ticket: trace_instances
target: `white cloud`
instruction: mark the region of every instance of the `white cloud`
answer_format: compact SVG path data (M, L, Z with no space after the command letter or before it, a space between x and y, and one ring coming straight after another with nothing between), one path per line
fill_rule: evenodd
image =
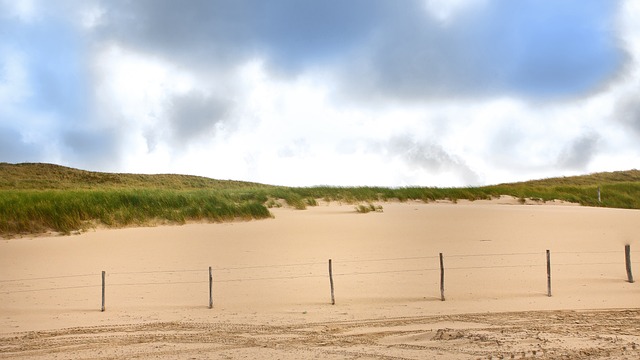
M140 119L147 118L152 114L160 112L167 97L173 93L185 93L193 88L194 82L190 75L176 67L159 59L130 51L114 44L105 48L97 57L97 65L100 76L99 85L105 97L117 102L119 109L129 118Z
M191 74L161 60L133 52L115 45L110 45L97 54L95 60L95 68L97 87L96 99L99 105L97 109L104 112L95 114L95 121L102 126L121 130L130 147L125 152L137 158L139 153L164 152L161 148L148 143L147 131L155 131L164 137L163 120L166 110L166 105L172 95L185 93L194 88L195 82Z
M98 3L92 3L85 0L86 7L80 9L78 17L82 26L89 30L103 24L103 18L105 14L105 9Z
M167 138L160 136L156 145L150 150L145 130L163 126L164 104L171 96L202 86L190 74L158 61L126 53L122 49L108 52L109 68L105 90L113 103L109 107L122 109L123 126L127 128L130 138L124 161L128 172L180 172L227 179L240 179L280 185L370 185L403 186L409 185L464 186L473 183L494 183L579 173L601 169L613 170L632 167L639 157L628 134L609 123L616 97L609 92L570 102L529 104L514 98L499 98L487 101L427 103L408 106L401 104L373 105L369 108L355 107L337 102L331 97L332 81L320 73L305 73L293 80L285 80L269 75L260 60L253 60L238 67L226 80L234 83L234 93L229 94L240 107L233 108L234 125L217 124L216 131L209 136L193 140L183 151L176 151ZM567 144L580 144L585 138L598 142L598 153L586 158L584 167L572 169L560 167L562 159L575 159L581 154L567 153L572 149L584 149L577 145L571 149ZM406 146L394 149L391 145L394 138L403 140Z
M627 51L632 54L637 64L640 59L640 2L631 0L623 2L618 14L619 18L618 22L620 28L618 29L624 42L624 46Z
M6 107L22 102L28 96L30 92L28 81L28 72L25 63L25 57L18 51L11 49L0 47L0 101L6 109Z
M481 6L485 4L488 0L423 0L425 8L430 15L442 22L445 23L449 21L462 11L467 11L471 10L475 7Z
M36 19L38 14L37 11L36 0L0 0L1 8L5 9L7 15L19 18L22 22L30 22Z

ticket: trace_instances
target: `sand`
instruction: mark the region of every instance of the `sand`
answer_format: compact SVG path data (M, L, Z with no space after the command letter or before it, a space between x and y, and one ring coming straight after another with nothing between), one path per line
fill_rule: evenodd
M491 201L448 203L382 203L383 213L358 214L352 205L330 203L300 211L287 208L273 209L274 219L244 222L89 231L80 235L0 240L0 358L48 359L53 358L105 359L118 358L188 359L247 358L284 359L315 358L365 358L416 359L435 357L456 359L521 358L593 358L634 359L640 357L640 289L637 283L628 283L624 260L624 244L631 244L634 274L639 277L640 211L581 207L564 204L522 205L510 198ZM553 297L547 297L546 250L551 251ZM446 301L441 301L439 253L444 253ZM332 259L336 305L331 305L327 259ZM101 312L101 271L106 271L106 312ZM213 309L209 309L208 266L213 267Z

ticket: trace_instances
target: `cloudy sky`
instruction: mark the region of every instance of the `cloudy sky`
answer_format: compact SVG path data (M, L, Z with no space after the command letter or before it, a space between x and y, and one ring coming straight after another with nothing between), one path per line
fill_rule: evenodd
M284 185L468 186L584 173L640 168L640 1L592 0L266 0L102 0L0 0L0 162L48 162L97 171L148 173L180 173Z

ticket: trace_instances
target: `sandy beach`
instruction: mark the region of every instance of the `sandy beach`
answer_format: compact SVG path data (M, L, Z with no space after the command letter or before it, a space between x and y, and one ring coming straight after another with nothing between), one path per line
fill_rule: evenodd
M594 358L635 359L640 357L640 289L637 283L628 283L623 248L631 244L634 276L640 277L640 211L634 210L591 208L565 204L523 205L505 197L501 200L451 203L383 202L384 212L356 213L353 205L333 203L301 210L273 208L274 219L234 223L91 230L80 235L8 239L0 240L0 358L33 359L67 358L90 359L140 358L163 359L177 358L196 359L241 358L291 359L307 358L416 359L436 357L456 359L522 358ZM546 249L551 251L552 297L547 296ZM445 266L445 301L441 301L439 253ZM101 312L101 271L106 272L105 312ZM331 302L328 265L331 258L335 293L335 306ZM213 309L209 309L209 267L213 269Z

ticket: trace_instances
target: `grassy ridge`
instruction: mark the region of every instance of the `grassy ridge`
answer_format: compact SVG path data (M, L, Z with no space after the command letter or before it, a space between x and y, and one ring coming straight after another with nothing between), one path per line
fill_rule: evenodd
M108 226L144 225L153 222L164 222L182 224L188 220L227 221L238 219L259 219L271 216L267 208L258 200L240 200L225 192L206 190L182 190L174 191L158 189L120 189L116 190L27 190L3 191L0 200L0 234L38 233L53 230L64 233L84 229L96 222Z
M102 173L86 171L48 164L12 164L0 163L0 236L37 233L53 230L64 233L68 233L98 224L115 227L158 223L182 223L201 220L217 222L238 219L259 219L271 216L267 206L279 204L274 200L283 199L290 206L300 209L316 205L316 199L354 203L385 201L392 199L433 201L441 199L457 200L462 199L475 200L507 195L544 201L558 199L593 206L640 209L640 171L635 170L550 179L472 188L432 188L416 187L394 188L370 187L326 187L290 188L235 181L224 181L185 175L151 175ZM602 191L602 203L597 202L597 187Z
M541 201L562 200L588 206L596 206L616 208L640 209L640 179L634 182L606 183L599 185L548 185L527 183L509 184L480 187L452 188L432 188L416 187L394 188L364 187L352 188L330 187L292 188L286 190L301 199L310 198L317 198L334 201L342 201L350 203L372 201L384 201L395 199L402 201L411 200L421 200L426 202L444 199L455 201L460 200L478 200L495 198L501 195L509 195L523 200L526 198ZM601 190L601 203L597 198L598 186Z
M0 189L32 189L85 189L108 188L120 188L129 189L133 188L182 190L187 189L241 189L266 187L266 185L254 183L229 180L219 180L196 176L169 174L150 175L91 172L52 164L38 163L28 163L16 164L0 163Z
M264 204L267 200L266 193L259 190L270 186L247 182L218 180L195 176L165 174L161 175L121 174L92 172L50 164L31 163L15 164L0 163L0 236L40 233L52 230L66 234L98 224L114 227L160 223L171 223L182 224L188 221L207 221L214 222L268 218L272 215Z

